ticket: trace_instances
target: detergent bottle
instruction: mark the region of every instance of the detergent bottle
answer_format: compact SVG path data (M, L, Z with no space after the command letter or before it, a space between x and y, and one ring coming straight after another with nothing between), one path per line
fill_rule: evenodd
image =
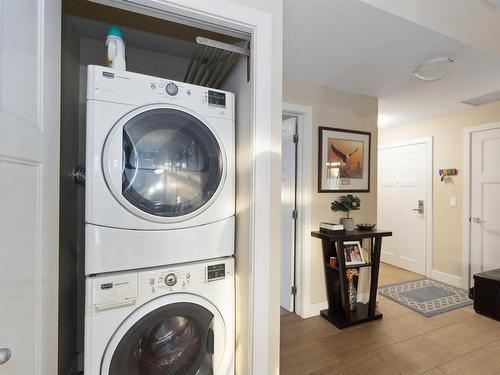
M125 51L125 44L123 38L121 29L115 26L111 26L108 30L106 42L107 51L106 52L106 64L107 66L117 70L126 70Z

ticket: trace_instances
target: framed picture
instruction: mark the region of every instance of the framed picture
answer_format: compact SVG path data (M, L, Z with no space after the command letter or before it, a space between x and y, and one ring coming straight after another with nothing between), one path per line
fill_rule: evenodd
M345 241L344 244L344 253L346 265L356 265L365 264L366 262L364 255L363 249L362 249L360 241Z
M319 127L318 192L370 192L370 155L371 133L325 127Z

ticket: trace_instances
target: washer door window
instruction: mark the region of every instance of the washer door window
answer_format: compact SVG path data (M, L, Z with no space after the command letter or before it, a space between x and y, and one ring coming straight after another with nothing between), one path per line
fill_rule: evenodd
M103 156L104 169L107 181L116 198L128 209L139 216L159 222L181 221L196 215L209 206L220 190L225 179L224 156L220 144L214 133L200 118L181 110L160 105L139 108L128 114L114 127L107 140Z
M213 374L214 334L212 328L214 316L210 311L203 307L194 303L180 302L158 308L149 313L136 322L121 339L112 356L108 375L124 375L209 375Z

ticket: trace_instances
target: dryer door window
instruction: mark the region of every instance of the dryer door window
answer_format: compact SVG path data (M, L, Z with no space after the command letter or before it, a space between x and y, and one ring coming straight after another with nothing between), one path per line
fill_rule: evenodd
M210 311L203 307L193 303L182 302L165 306L152 311L135 323L121 339L111 359L109 375L188 375L209 375L213 374L212 358L214 350L214 335L211 327L214 317Z
M124 124L122 138L123 163L122 180L122 195L131 204L143 212L160 217L173 218L189 214L200 209L208 203L217 191L223 179L223 157L219 143L211 130L197 118L185 112L169 108L156 108L138 114Z

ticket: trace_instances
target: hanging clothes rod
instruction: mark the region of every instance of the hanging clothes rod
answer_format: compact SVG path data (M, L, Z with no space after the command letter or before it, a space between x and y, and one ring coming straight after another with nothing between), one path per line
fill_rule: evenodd
M249 57L251 52L247 49L228 44L202 37L196 37L196 45L185 77L184 82L214 88L219 88L229 73L236 65L242 56Z

